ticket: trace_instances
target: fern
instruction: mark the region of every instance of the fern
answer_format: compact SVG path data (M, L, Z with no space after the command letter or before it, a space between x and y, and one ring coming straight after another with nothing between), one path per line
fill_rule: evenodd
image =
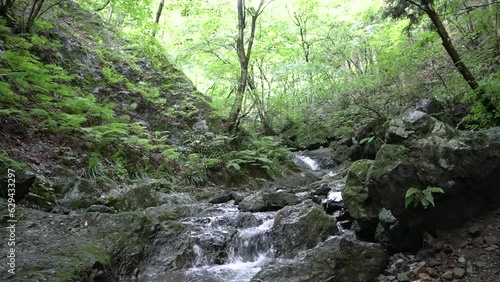
M411 207L412 208L416 208L420 203L424 209L428 209L429 205L435 206L434 198L434 194L439 193L444 193L443 189L439 187L427 187L426 189L422 190L415 188L411 187L406 191L405 198L405 208Z

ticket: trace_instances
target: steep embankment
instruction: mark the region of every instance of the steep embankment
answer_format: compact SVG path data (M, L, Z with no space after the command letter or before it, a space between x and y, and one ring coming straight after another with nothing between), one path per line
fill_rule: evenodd
M119 275L130 275L143 254L152 233L159 230L148 214L131 212L137 204L151 205L167 201L154 198L162 191L171 191L177 167L175 161L182 152L182 145L195 131L202 135L206 130L206 120L210 119L210 105L184 75L169 63L158 43L146 36L142 39L127 40L104 24L101 18L70 1L63 1L61 5L48 11L33 28L31 34L17 34L0 19L0 192L1 238L13 238L13 244L1 244L1 254L11 254L8 248L15 248L15 256L8 258L2 255L0 281L115 281ZM7 182L15 177L15 208L7 205ZM164 215L168 230L174 234L179 227L175 222L176 214ZM137 186L141 194L133 193L124 199L120 195ZM16 220L14 229L6 229L12 219ZM7 261L13 263L8 267L16 275L6 272ZM16 172L9 177L6 169L12 169ZM124 212L114 214L120 207Z
M124 39L108 28L97 14L82 9L69 0L59 7L51 10L44 16L44 21L38 23L30 34L16 34L0 22L0 127L2 156L33 165L35 170L47 176L69 169L73 173L90 178L105 175L114 175L113 179L126 178L130 175L145 173L154 176L175 174L170 161L175 158L175 149L193 130L193 125L198 121L198 128L206 128L205 120L209 118L210 106L184 75L169 63L158 43L152 39ZM43 179L38 179L33 193L51 202L57 193L62 194L52 183L41 183Z

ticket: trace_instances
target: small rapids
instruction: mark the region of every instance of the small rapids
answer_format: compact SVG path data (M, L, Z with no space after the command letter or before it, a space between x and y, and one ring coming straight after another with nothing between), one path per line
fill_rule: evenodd
M232 201L228 203L213 205L204 211L202 216L197 216L185 218L182 223L188 226L189 235L193 243L192 248L192 262L190 268L182 272L182 281L197 282L248 282L268 263L274 259L274 252L270 236L276 212L259 212L251 213L239 211ZM330 170L321 169L320 165L310 157L302 154L296 154L293 159L297 165L323 178L333 176L337 173ZM342 202L342 198L339 187L333 187L322 204ZM338 222L338 227L343 236L354 236L351 231L343 227L342 222ZM166 281L175 281L171 279Z
M271 245L268 233L272 226L274 218L275 212L269 212L267 213L254 213L255 217L262 222L260 225L251 227L242 228L236 231L229 243L226 249L227 257L224 264L219 264L211 262L208 255L198 243L193 246L193 253L195 257L195 267L191 268L185 273L188 281L197 282L224 282L228 281L237 282L247 282L260 270L262 265L267 262L272 252ZM214 231L213 226L207 228L206 233L202 234L197 238L198 242L202 243L206 240L210 240L211 233Z

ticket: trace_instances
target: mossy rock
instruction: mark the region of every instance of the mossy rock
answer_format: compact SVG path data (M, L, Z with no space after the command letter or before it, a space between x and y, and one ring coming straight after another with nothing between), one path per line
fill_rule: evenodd
M132 189L129 191L117 197L114 207L118 210L123 211L129 211L140 210L158 205L158 199L153 187L147 187L141 186Z
M274 221L272 235L272 241L275 247L277 257L292 258L300 252L314 247L320 242L333 235L338 231L335 220L330 218L319 205L314 204L310 199L298 205L292 206L288 206L279 211L276 216Z
M366 200L368 199L368 190L365 185L368 172L370 168L374 162L373 160L362 159L355 162L351 165L348 171L347 176L345 188L342 192L342 196L344 201L345 206L348 210L351 216L356 219L365 219L369 217L364 205Z
M393 169L399 165L407 158L406 153L407 155L408 150L404 145L398 145L387 144L382 146L380 150L377 153L375 161L371 167L367 177L369 179L377 179L385 175L388 171Z

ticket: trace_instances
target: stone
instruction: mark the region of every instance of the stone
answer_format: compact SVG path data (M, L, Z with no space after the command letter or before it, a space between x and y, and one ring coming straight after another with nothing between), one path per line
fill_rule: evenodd
M442 278L446 280L451 280L453 277L453 272L451 271L447 271L441 275L441 279Z
M484 236L483 238L486 243L490 245L494 245L498 243L498 240L496 236L492 235L490 236Z
M26 197L30 191L31 186L32 186L36 179L35 173L26 165L22 163L17 162L5 156L0 155L0 169L1 173L0 178L0 197L7 199L12 196L16 203L20 201ZM14 184L15 193L11 193L9 190L13 186L8 184ZM9 177L9 170L12 172L11 177Z
M432 280L432 278L429 274L425 273L418 273L418 277L423 280L426 281Z
M112 214L116 212L116 211L114 208L105 206L103 205L91 205L88 209L87 207L87 212L93 212L106 213L110 213Z
M474 237L479 236L480 233L482 228L482 225L478 223L473 223L468 229L469 234Z
M405 272L401 273L398 273L397 276L397 281L403 282L410 281L410 280L407 273Z
M455 267L453 270L453 277L456 278L462 278L464 277L466 273L464 268L459 267Z
M349 240L342 237L335 236L328 239L314 248L301 253L292 261L285 261L277 260L265 266L252 278L251 282L267 281L280 282L307 282L330 281L374 281L385 266L387 257L385 252L381 246L377 244L359 241Z
M239 203L238 208L239 210L249 212L255 212L276 211L281 209L286 206L298 204L300 201L298 196L294 194L284 191L262 191L255 194L249 196L245 198Z
M420 246L419 234L427 230L449 230L460 226L467 220L486 211L491 204L500 205L500 191L497 186L500 181L500 134L495 133L500 127L484 132L465 132L457 131L426 113L412 109L401 116L394 119L392 125L397 124L404 130L405 136L383 145L377 153L374 161L363 160L353 163L348 171L346 185L343 194L345 206L359 227L357 235L364 239L373 240L376 232L382 234L377 228L380 219L378 215L385 207L398 220L399 230L391 225L384 227L385 235L395 252L404 251L416 251ZM441 187L445 193L433 193L435 206L431 206L426 209L419 205L414 208L407 208L404 201L407 190L412 187L423 190L429 187ZM471 234L477 237L479 230L475 230L471 225ZM403 244L402 240L409 237L416 238ZM396 232L405 233L406 237L398 236Z
M285 207L276 214L272 228L271 239L275 248L277 257L293 258L298 252L313 248L319 243L338 232L335 220L328 216L319 205L315 204L309 200L298 205Z

